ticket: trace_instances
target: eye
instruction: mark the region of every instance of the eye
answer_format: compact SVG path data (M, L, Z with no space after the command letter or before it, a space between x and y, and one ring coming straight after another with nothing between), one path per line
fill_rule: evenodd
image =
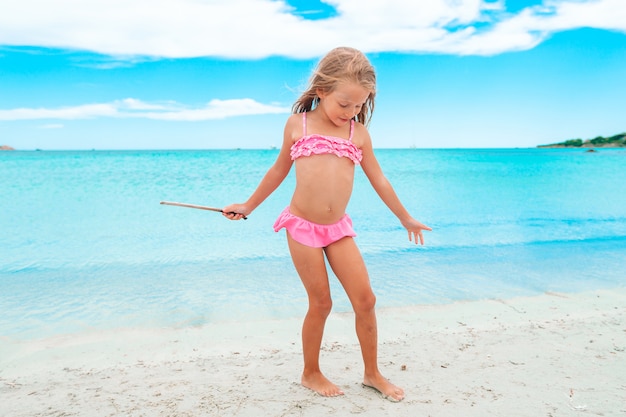
M339 105L341 108L345 108L349 106L348 105L343 103L339 103Z

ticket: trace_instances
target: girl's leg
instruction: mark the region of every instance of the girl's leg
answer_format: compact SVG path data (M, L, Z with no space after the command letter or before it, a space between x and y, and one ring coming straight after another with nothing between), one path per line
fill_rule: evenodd
M344 238L328 246L325 250L330 265L344 288L353 307L355 313L357 337L360 343L364 364L364 384L378 390L387 398L394 401L398 401L404 398L404 391L400 388L395 386L382 376L378 368L377 349L377 326L375 310L376 298L371 287L367 270L359 250L352 238Z
M322 339L326 320L332 308L332 303L323 250L319 248L312 248L298 243L287 233L288 244L294 265L300 277L308 295L309 308L305 317L302 329L302 338L304 362L304 368L301 381L302 385L324 396L335 396L343 394L342 390L326 378L321 372L319 365L319 358Z

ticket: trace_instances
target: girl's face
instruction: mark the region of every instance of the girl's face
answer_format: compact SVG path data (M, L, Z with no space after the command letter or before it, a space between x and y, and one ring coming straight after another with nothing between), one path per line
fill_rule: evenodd
M318 90L317 94L320 99L320 105L324 110L329 119L337 126L341 126L346 124L360 112L363 105L366 101L371 92L358 84L351 82L341 83L333 90L329 92Z

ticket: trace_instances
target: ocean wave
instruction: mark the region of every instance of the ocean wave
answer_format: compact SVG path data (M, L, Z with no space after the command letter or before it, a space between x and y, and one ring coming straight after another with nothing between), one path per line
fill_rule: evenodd
M609 245L626 250L626 236L612 236L573 237L571 238L551 238L517 241L487 241L472 243L474 242L445 242L445 244L428 244L416 247L414 244L396 245L363 245L362 249L364 253L369 255L380 254L403 254L424 252L427 253L439 253L443 252L470 249L478 251L486 249L492 250L500 248L505 249L530 247L553 246L561 246L565 247L574 245L583 247L586 246Z

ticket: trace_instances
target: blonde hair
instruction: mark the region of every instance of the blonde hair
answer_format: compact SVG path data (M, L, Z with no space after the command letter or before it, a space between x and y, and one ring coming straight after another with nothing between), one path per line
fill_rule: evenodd
M319 89L327 93L333 91L340 82L353 82L370 91L369 95L359 113L355 116L355 120L365 125L369 124L374 108L374 102L376 91L376 75L373 67L365 55L357 49L346 47L339 47L332 50L320 60L311 77L307 88L292 106L292 113L300 113L312 110L318 104L320 99L315 92Z

